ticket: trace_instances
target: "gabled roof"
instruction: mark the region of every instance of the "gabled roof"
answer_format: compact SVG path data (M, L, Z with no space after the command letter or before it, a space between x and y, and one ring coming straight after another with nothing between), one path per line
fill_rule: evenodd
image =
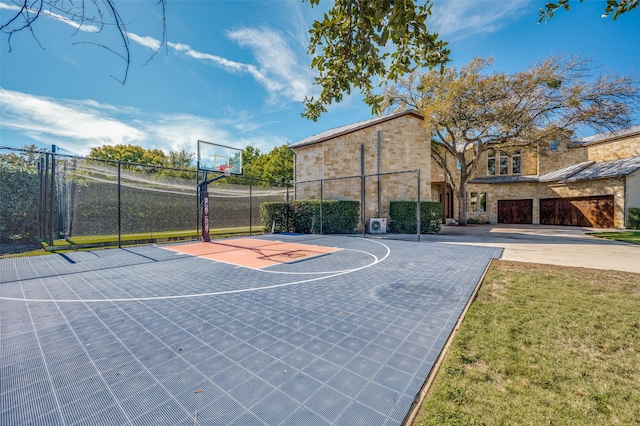
M584 180L600 179L626 176L640 169L640 156L616 160L596 163L573 175L565 179L564 182L574 182Z
M596 144L600 142L632 136L636 134L640 134L640 125L630 127L613 132L602 133L586 137L572 141L572 145L576 146L582 146L592 144Z
M541 182L545 182L562 181L571 176L594 164L596 161L586 161L573 165L551 172L544 175L540 176L539 181Z
M303 146L322 142L372 126L388 121L407 115L413 116L421 120L424 118L417 112L413 110L406 110L388 115L374 118L346 125L328 130L313 136L308 137L292 144L288 147L294 149Z

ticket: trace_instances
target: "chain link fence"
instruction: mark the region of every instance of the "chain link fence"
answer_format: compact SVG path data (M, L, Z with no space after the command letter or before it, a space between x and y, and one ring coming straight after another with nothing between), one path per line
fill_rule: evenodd
M420 231L418 225L421 221L418 205L426 199L428 194L426 186L420 187L420 170L408 170L395 172L339 177L332 177L323 179L300 181L296 182L295 191L295 200L303 200L316 199L321 201L332 200L343 200L356 201L360 203L360 216L358 228L353 232L361 233L363 237L372 236L379 238L390 238L420 241ZM404 226L401 231L391 214L391 202L402 201L411 203L411 213L416 217L412 220L414 232L407 233ZM313 219L321 224L313 229L318 229L323 233L325 218L321 207Z
M59 153L0 147L0 240L0 255L31 250L43 246L61 249L199 239L200 231L200 204L197 187L199 176L196 170L170 168L63 155ZM212 235L232 235L262 233L265 228L260 222L260 203L267 201L288 201L289 191L288 185L235 176L217 181L209 187L209 200Z

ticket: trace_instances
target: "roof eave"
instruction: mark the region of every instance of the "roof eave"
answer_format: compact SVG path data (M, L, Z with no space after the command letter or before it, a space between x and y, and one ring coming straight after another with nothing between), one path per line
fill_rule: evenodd
M379 120L371 119L373 120L363 120L367 123L360 126L352 127L339 132L306 142L298 145L299 141L290 145L289 148L293 150L299 148L320 143L346 135L370 127L408 115L413 116L418 119L422 120L424 117L414 110L406 110L399 113L379 117ZM350 125L340 126L342 127L346 127Z

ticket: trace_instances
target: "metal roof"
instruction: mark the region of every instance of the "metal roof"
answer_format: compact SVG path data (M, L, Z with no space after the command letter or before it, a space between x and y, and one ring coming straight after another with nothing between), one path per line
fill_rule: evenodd
M573 175L594 164L596 161L586 161L573 165L551 172L544 175L540 176L539 181L541 182L545 182L562 181Z
M289 145L289 147L294 149L303 146L322 142L378 124L407 115L411 115L422 120L423 118L419 113L414 110L406 110L388 115L374 118L358 122L335 128L327 130L316 135L311 136Z
M593 144L612 139L615 139L623 137L627 137L636 133L640 133L640 125L636 125L628 128L623 129L613 132L607 132L594 135L586 137L572 141L572 145L582 145Z
M600 179L626 176L640 169L640 156L616 160L596 163L565 179L564 182L574 182L584 180Z
M470 183L479 184L494 184L517 183L523 183L538 182L539 178L535 175L505 175L501 176L492 176L478 177L471 180Z

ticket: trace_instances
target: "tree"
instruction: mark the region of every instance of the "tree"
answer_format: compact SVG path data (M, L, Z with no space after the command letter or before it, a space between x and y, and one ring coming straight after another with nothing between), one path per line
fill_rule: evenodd
M259 160L263 155L258 148L249 145L243 149L242 155L243 165L243 176L249 178L257 179L261 179L262 175L262 167Z
M35 145L24 146L20 152L0 153L0 185L2 189L0 193L0 243L7 242L18 238L25 239L36 235L38 228L38 208L40 197L40 177L38 171L38 163L44 151L38 151Z
M638 7L640 0L607 0L602 17L606 19L613 11L612 19L616 20L618 16L628 12ZM544 8L539 8L540 16L538 22L549 21L558 9L570 10L569 0L560 0L556 3L546 3ZM580 0L581 3L584 0Z
M161 150L157 149L148 149L135 145L127 144L129 145L105 145L98 147L91 148L89 155L90 158L126 162L137 164L161 166L165 165L166 157L165 153Z
M286 144L281 146L273 148L267 156L263 168L262 180L283 185L293 181L293 152Z
M165 158L165 166L174 168L189 169L194 169L195 171L194 165L195 153L189 152L185 149L181 149L180 151L171 150Z
M382 96L373 92L376 87L390 80L394 81L399 77L418 68L433 67L447 63L449 51L446 47L447 43L438 39L438 34L428 31L426 21L431 12L431 0L427 0L420 6L413 0L396 1L390 0L336 0L332 8L326 13L321 21L315 21L310 31L309 53L314 55L311 66L321 74L315 80L322 90L318 98L305 98L305 111L302 116L315 121L332 102L340 102L345 94L349 94L352 86L359 89L374 114L379 114ZM321 0L308 0L313 7ZM380 84L374 84L374 78L380 78ZM387 45L393 45L394 49L390 49Z
M384 91L389 110L413 108L423 114L425 127L431 134L431 156L445 172L459 203L459 224L467 224L467 186L477 170L481 154L490 150L499 150L508 153L518 150L543 154L550 140L568 141L580 127L588 126L598 131L620 129L630 125L630 118L638 106L639 92L636 78L613 75L594 74L595 69L591 62L574 58L552 57L524 71L509 75L501 72L483 73L493 64L493 60L477 58L459 70L448 68L442 72L412 73ZM447 162L447 157L456 159L460 166L458 171L455 163Z
M261 153L259 149L252 146L247 146L243 151L243 177L258 180L258 184L268 185L271 184L289 184L293 179L293 153L286 144L281 146L273 148L268 154ZM249 183L246 179L242 183Z

